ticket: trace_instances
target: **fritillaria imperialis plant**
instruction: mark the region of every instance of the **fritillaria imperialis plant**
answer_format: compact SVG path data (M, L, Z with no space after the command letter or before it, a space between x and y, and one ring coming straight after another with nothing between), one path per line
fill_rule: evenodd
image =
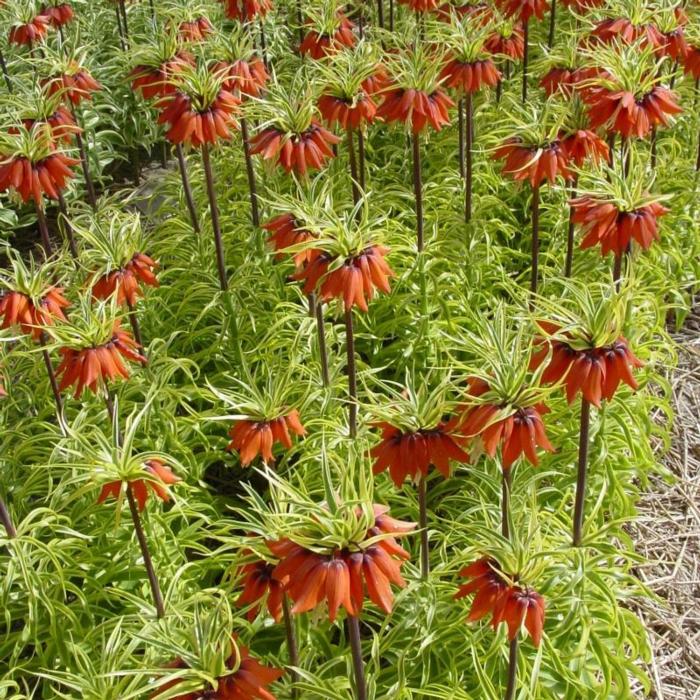
M586 176L585 186L571 202L572 222L579 226L584 235L580 245L583 250L599 245L602 257L612 252L614 259L613 278L618 284L622 273L623 258L630 253L633 243L643 250L647 250L659 237L659 219L670 211L663 203L669 197L651 194L649 190L651 184L640 168L633 167L628 175L624 164L611 168L603 163L597 170ZM632 149L631 164L637 164L637 158Z
M392 586L404 587L406 583L401 573L402 566L411 557L397 540L415 530L415 523L400 521L390 516L388 507L372 502L372 485L367 463L353 453L352 447L342 471L356 474L355 482L342 478L342 493L335 493L333 474L341 465L328 463L324 455L322 465L325 499L321 504L298 490L289 482L268 472L273 504L266 504L250 490L250 507L241 514L262 535L266 537L268 550L278 562L273 571L274 578L280 582L293 604L291 612L297 615L324 607L332 624L344 609L354 668L355 692L356 700L366 700L367 694L360 631L360 617L367 599L385 613L392 612L394 601Z
M542 348L532 359L532 367L544 368L541 377L543 383L564 386L569 404L581 393L581 405L577 480L573 526L573 545L580 546L583 540L584 518L589 445L590 407L600 408L602 400L611 401L623 382L635 390L639 387L632 371L644 364L635 356L622 332L627 303L627 297L611 293L604 285L573 286L570 282L564 287L566 294L563 298L571 301L566 305L558 305L542 301L538 307L536 324L540 335Z
M495 630L504 622L507 627L507 634L510 644L508 683L504 696L505 700L513 700L517 689L517 661L519 636L524 627L536 648L540 646L545 619L545 598L531 587L524 584L519 574L505 573L497 560L491 557L482 557L462 569L459 575L469 580L461 586L454 597L458 600L475 593L467 619L471 624L491 615L491 625Z
M269 77L263 58L259 56L250 35L242 29L235 29L221 41L220 58L212 67L212 72L226 76L222 86L243 102L253 98L258 98L262 95ZM244 106L241 111L240 120L241 133L251 202L251 215L253 226L257 228L260 222L255 171L251 155L251 148L248 123Z
M171 143L188 145L201 150L216 252L217 270L220 290L225 293L228 288L228 283L218 204L216 194L214 176L211 164L210 149L220 142L230 140L233 130L238 128L237 116L240 100L224 87L224 72L213 73L205 66L200 65L193 67L186 65L174 75L176 90L161 97L156 105L160 112L158 122L169 126L165 136Z
M0 316L2 320L1 329L18 328L24 335L29 335L41 345L43 360L51 386L56 407L59 424L63 422L63 405L54 369L47 345L47 329L56 323L66 320L65 310L71 305L64 295L64 289L52 280L56 271L53 266L49 264L37 267L32 257L27 266L18 255L10 255L8 272L0 276L0 284L2 288L0 295Z
M139 347L144 347L136 309L138 299L143 296L145 287L158 287L156 272L158 265L146 252L146 242L139 214L133 214L110 208L104 208L92 217L84 217L74 223L76 230L87 249L86 256L90 260L89 285L94 298L105 301L115 297L117 306L126 306L134 338Z
M377 419L374 425L381 430L381 441L371 449L374 475L387 470L396 488L400 489L407 478L417 486L419 513L418 521L421 533L421 575L426 580L430 570L430 559L427 509L428 503L428 491L427 484L430 468L437 469L445 480L451 476L451 468L454 463L467 463L470 457L459 445L453 434L453 428L445 418L453 407L445 400L450 383L444 380L433 389L429 388L430 377L419 379L420 383L416 388L408 375L405 387L385 385L392 403L375 408Z
M72 169L79 161L67 155L54 141L51 127L45 123L36 123L28 129L23 126L12 127L13 133L0 133L0 192L11 190L17 192L23 202L33 201L35 208L45 254L48 258L53 253L46 220L44 196L57 201L61 192L75 175Z
M459 122L459 150L460 172L465 178L465 221L470 222L472 215L473 189L472 185L473 137L474 129L473 98L476 93L487 87L496 87L501 79L501 74L490 55L484 48L491 31L489 23L475 32L471 24L473 20L469 17L460 21L455 17L449 26L454 30L445 38L449 51L447 61L441 74L445 81L445 87L454 89L459 96L458 108Z
M364 312L368 312L368 303L378 291L385 293L390 293L390 279L395 274L385 259L389 249L378 241L387 218L370 219L367 199L361 199L352 210L334 214L330 212L314 223L314 231L318 233L318 239L304 244L301 248L312 249L312 257L305 267L295 273L294 278L304 282L303 290L307 294L316 293L320 303L335 300L342 302L345 318L347 363L349 399L349 431L351 437L355 437L357 430L357 379L353 317L354 306Z
M442 68L440 57L422 47L407 47L391 56L387 63L388 75L388 85L384 93L377 115L388 123L401 123L412 136L413 180L416 218L417 246L419 253L423 250L424 242L423 191L419 135L429 126L437 132L450 123L449 110L455 105L443 88L440 75Z
M374 99L373 88L378 72L378 62L367 44L362 44L357 50L340 52L329 61L319 63L317 67L323 85L318 102L318 108L326 123L331 127L336 125L344 130L346 134L352 184L353 201L357 203L365 189L365 131L367 126L375 121L377 114L377 104ZM358 137L357 153L354 144L355 132Z
M540 189L543 183L554 185L558 178L569 179L569 164L566 151L562 146L560 134L564 116L548 104L541 110L527 112L522 110L518 111L517 104L513 102L512 107L515 119L513 132L493 151L493 159L504 159L502 173L511 177L516 181L528 181L532 189L531 206L532 243L531 248L531 269L530 292L535 295L538 289Z
M259 109L252 113L262 121L261 131L252 139L251 153L260 155L263 160L274 160L288 173L294 173L305 177L310 170L323 168L326 162L335 156L332 147L340 142L339 138L322 126L318 118L313 96L307 87L301 87L301 81L297 81L290 92L278 83L272 82L265 101L257 105Z
M343 12L343 4L337 0L332 0L315 8L308 6L305 11L307 19L305 23L305 34L300 46L299 50L302 55L308 55L311 59L319 60L332 55L344 48L351 47L356 44L357 38L354 32L355 26Z
M38 3L32 1L20 3L15 9L17 13L11 21L8 37L9 43L19 46L26 46L31 50L46 39L51 23L50 17L39 10Z

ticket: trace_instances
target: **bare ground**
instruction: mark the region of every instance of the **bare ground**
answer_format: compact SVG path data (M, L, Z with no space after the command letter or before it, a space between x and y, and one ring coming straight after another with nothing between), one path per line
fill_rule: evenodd
M700 700L700 308L696 308L683 329L674 337L678 344L679 366L671 377L675 415L672 450L664 457L665 464L675 477L673 484L655 476L639 507L639 517L631 529L639 551L648 562L638 567L637 574L658 598L638 601L637 612L649 631L653 655L648 670L652 680L652 697L661 700Z

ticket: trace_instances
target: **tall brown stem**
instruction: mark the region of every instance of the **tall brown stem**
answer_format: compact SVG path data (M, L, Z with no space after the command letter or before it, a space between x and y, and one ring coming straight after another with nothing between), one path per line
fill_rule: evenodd
M298 667L300 663L294 623L287 594L283 593L282 601L287 647L290 663L291 666ZM292 682L298 681L298 675L294 670L292 673ZM294 688L292 692L292 698L298 698L298 689Z
M145 356L144 346L141 333L140 326L138 319L137 312L133 304L127 299L128 315L134 338L144 356Z
M251 208L251 216L252 222L255 228L259 228L260 222L255 173L254 166L250 151L250 145L247 121L246 117L241 117L240 120L241 131L248 183Z
M574 211L572 206L569 204L569 214L567 234L567 246L564 271L565 277L570 278L572 274L573 260L573 256L575 241L575 228L573 218ZM570 199L576 198L577 176L573 176L570 185Z
M325 326L323 312L323 301L319 298L314 301L318 340L319 352L321 367L322 382L324 387L330 386L329 367L328 363L327 348L325 333Z
M695 168L696 172L700 172L700 133L699 131L698 138L698 147L696 163Z
M155 571L147 541L145 535L139 511L132 491L131 484L127 482L126 492L134 528L140 548L147 574L157 615L159 619L165 616L165 608L158 578Z
M43 206L43 202L36 202L37 221L42 241L45 257L48 258L52 255L53 251L49 236L48 227Z
M384 29L384 4L383 0L377 0L377 9L378 23L380 28Z
M530 286L531 300L537 292L538 284L539 258L539 250L540 246L539 235L539 212L540 188L539 184L533 187L531 207L532 234L531 255L531 281Z
M210 158L209 148L208 144L203 144L202 149L202 156L211 216L213 232L214 234L219 282L221 291L226 292L228 287L228 283L225 266L225 262L218 207Z
M458 102L457 106L458 116L458 151L459 169L460 177L464 180L465 174L465 143L464 120L464 97L461 97Z
M512 467L506 468L504 467L502 471L502 486L501 509L501 534L506 539L510 539L510 499L512 487Z
M8 509L4 500L0 496L0 521L3 525L6 531L7 536L9 539L13 539L17 537L17 532Z
M358 203L360 199L359 180L356 157L354 145L354 132L352 127L348 126L346 130L348 152L351 176L351 181L353 201L354 205Z
M528 80L529 47L529 19L523 22L524 53L523 58L522 96L522 100L523 104L527 100Z
M42 355L52 391L56 407L58 424L63 429L64 421L64 412L63 403L56 376L46 343L46 335L42 332L39 338L39 343L42 349Z
M365 151L365 137L363 129L361 128L357 131L358 137L358 170L360 187L363 192L366 191L366 174Z
M352 311L352 307L345 311L346 339L347 366L349 393L349 431L350 437L355 438L357 431L357 378L354 333Z
M11 81L8 69L4 55L0 48L0 67L2 70L3 76L9 93L12 94L13 90Z
M64 228L68 241L71 254L74 259L77 260L79 256L77 246L75 240L72 226L68 218L67 205L63 194L59 189L58 193L59 209Z
M517 683L518 652L519 640L517 636L510 642L509 649L509 658L507 682L507 686L504 700L514 700Z
M176 153L186 202L194 232L198 235L201 233L201 230L192 192L191 185L189 179L186 160L184 154L182 144L176 144Z
M347 626L349 634L353 664L355 680L355 692L356 700L367 700L367 693L362 654L361 642L358 617L352 615L348 615L347 622Z
M94 184L92 178L86 149L84 141L80 132L76 132L75 137L79 152L80 159L89 203L94 211L96 208L96 194ZM78 116L74 105L70 102L73 118L78 123Z
M122 16L124 34L124 38L126 45L127 50L131 49L130 48L130 42L128 22L125 4L125 0L118 0L118 4L121 10Z
M421 474L417 485L418 489L419 521L419 526L421 533L421 550L420 554L421 564L421 577L424 581L428 578L430 566L429 561L429 544L427 514L427 476Z
M116 1L115 7L115 11L120 42L120 44L122 51L125 51L127 47L122 22L119 0Z
M413 132L412 139L413 165L413 179L415 204L417 239L417 246L419 253L423 250L424 244L423 198L420 147L419 135Z
M473 201L473 102L473 97L471 92L467 92L465 97L466 119L466 166L465 170L466 182L465 217L466 222L470 222L472 217Z
M581 408L579 442L577 479L573 525L573 545L577 547L581 546L584 520L584 511L586 490L589 444L590 412L590 404L586 399L582 397L581 402Z
M395 21L395 11L394 0L389 0L389 31L392 32L394 31Z

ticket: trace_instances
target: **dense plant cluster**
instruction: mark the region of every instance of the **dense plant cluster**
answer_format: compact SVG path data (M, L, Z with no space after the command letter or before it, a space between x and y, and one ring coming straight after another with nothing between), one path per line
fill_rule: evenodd
M696 4L662 0L566 1L365 0L17 0L0 4L0 227L3 258L0 297L0 698L179 699L358 698L625 698L646 694L647 632L629 605L647 592L633 574L638 558L625 527L670 435L665 375L675 358L665 327L683 321L697 285L700 256L698 224L700 13Z

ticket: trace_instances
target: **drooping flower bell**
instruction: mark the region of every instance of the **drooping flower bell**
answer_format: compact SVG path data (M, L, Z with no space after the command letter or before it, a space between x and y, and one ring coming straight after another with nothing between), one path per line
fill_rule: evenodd
M70 326L62 327L59 337L62 341L65 334L68 338L60 348L61 362L55 372L60 379L59 390L74 386L74 398L79 398L86 389L95 393L112 381L120 377L126 380L130 375L127 360L143 364L148 360L139 353L137 344L129 332L123 330L118 319L109 328L110 318L103 315L97 325L90 327L87 333L76 332L76 328Z
M232 135L231 131L239 128L236 118L240 100L231 93L223 88L223 77L201 69L184 67L176 74L177 86L175 91L162 97L155 105L160 111L158 124L167 124L166 138L174 144L189 144L197 148L205 144L212 145L221 140L229 140Z
M103 300L107 299L116 294L117 304L135 306L137 299L143 294L139 284L156 287L159 283L153 271L157 268L157 263L144 253L136 253L122 268L109 272L95 280L92 287L92 292L95 298Z
M616 255L621 255L628 247L631 241L635 241L642 249L648 249L659 236L659 228L658 219L671 211L657 201L651 201L631 210L621 209L618 202L604 199L598 199L594 196L585 195L572 199L573 222L581 227L585 234L580 247L584 249L600 245L602 256L611 252Z
M565 179L569 177L567 154L560 141L556 139L537 144L528 144L519 137L509 137L493 152L492 159L506 159L501 172L512 177L517 181L527 180L533 188L545 182L554 183L559 175Z
M64 26L71 22L74 16L74 12L72 6L67 2L59 2L56 4L49 4L44 7L41 13L47 17L52 27L56 28Z
M450 122L448 110L455 106L453 100L440 88L430 92L412 88L405 88L397 85L388 89L385 93L383 101L378 109L377 116L389 122L399 122L409 124L413 133L418 134L429 124L434 130L439 131Z
M450 433L446 423L441 423L431 429L421 429L413 431L403 430L384 421L378 424L382 432L380 443L371 450L371 455L374 460L373 471L375 475L387 469L395 485L399 488L407 477L414 480L427 476L430 466L434 465L446 479L450 476L450 462L467 463L470 457L457 443Z
M556 384L563 382L568 402L572 403L579 392L585 400L599 408L602 399L611 400L622 382L635 390L639 387L631 370L644 366L642 362L634 355L625 337L620 335L611 340L608 333L603 340L599 340L575 336L561 331L558 325L540 321L539 326L549 338L542 342L542 349L532 357L532 366L537 367L549 358L540 380L545 384Z
M368 308L368 302L375 293L375 288L385 293L391 292L389 280L395 274L384 259L389 249L381 245L371 245L355 254L347 256L339 267L336 263L338 259L328 252L317 250L308 264L292 278L304 281L304 293L309 294L317 289L323 302L336 298L343 300L344 308L348 310L355 306L366 312Z
M70 100L71 104L78 105L83 100L91 100L94 92L99 91L102 87L98 81L94 78L88 70L75 61L71 61L62 67L61 71L54 74L44 81L50 95L59 94L65 99Z
M10 259L10 273L0 276L0 285L4 288L0 295L0 316L2 320L0 328L5 329L16 326L24 333L38 340L46 328L52 326L58 321L66 321L64 310L70 305L64 296L64 289L51 283L47 275L46 268L37 268L32 259L28 267L19 256L12 255Z
M145 99L151 99L175 92L176 88L176 81L175 76L187 67L194 67L195 60L191 53L182 48L173 35L167 35L157 44L146 47L136 54L134 61L134 67L129 74L133 89L140 92Z
M542 417L550 410L541 402L530 405L516 406L512 401L505 404L492 391L488 383L481 379L475 378L470 381L468 396L479 400L464 411L460 417L454 420L453 429L468 441L479 439L485 452L489 457L494 458L500 445L502 466L504 470L509 469L522 454L534 467L539 464L537 448L553 453L554 449L547 437Z
M249 650L240 644L236 643L231 655L226 661L226 667L231 671L217 678L217 687L215 691L208 685L202 689L177 695L169 695L170 700L202 700L207 699L216 700L275 700L275 696L266 688L277 680L283 675L283 670L264 666L257 660L250 656ZM159 685L158 690L151 696L152 700L156 700L162 696L164 692L168 691L182 683L182 679L177 679ZM186 669L187 665L183 660L178 658L168 664L169 669Z
M607 143L595 132L589 129L577 129L567 134L562 136L560 143L561 147L564 151L567 160L577 167L582 167L585 162L589 161L595 164L606 161L609 155L609 148Z
M260 97L269 78L269 74L262 58L251 51L245 58L229 56L226 60L218 61L212 66L212 72L224 75L223 88L241 98Z
M190 20L186 20L181 22L178 27L178 34L181 40L185 42L200 42L205 40L214 30L213 26L208 18L204 16L200 16Z
M287 90L276 82L271 84L264 103L261 107L261 119L268 125L251 140L251 153L260 155L263 160L273 160L288 173L292 172L304 176L312 169L320 169L327 161L335 156L332 147L340 142L340 138L334 135L319 123L316 109L311 93L299 82L295 82L291 90Z
M494 629L505 621L508 631L508 638L512 641L518 636L523 626L530 636L535 646L540 646L545 617L545 599L532 588L519 586L513 582L514 577L503 574L497 562L493 558L484 557L474 562L460 571L460 575L471 580L462 586L454 597L458 599L476 593L467 620L473 623L491 614L491 623Z
M306 435L306 430L301 422L298 410L294 409L272 419L243 419L236 421L229 431L230 441L227 450L236 450L240 455L241 466L247 467L259 454L265 463L275 463L275 458L272 451L273 446L278 443L290 450L293 444L290 432L299 437Z
M276 216L261 226L270 233L268 240L276 254L275 259L280 260L284 258L286 249L315 239L314 234L306 229L302 223L298 221L293 214L287 213ZM297 270L303 268L304 264L311 261L315 255L313 249L309 248L292 253Z
M22 22L14 24L9 31L9 43L21 46L27 46L31 48L36 42L42 41L45 37L50 26L50 18L44 14L39 14Z
M272 10L273 5L271 0L222 0L225 6L225 13L228 18L245 22L249 22L257 17L264 18L268 12Z
M0 192L11 190L18 192L23 201L27 202L31 199L40 207L44 195L57 200L61 191L67 186L69 180L74 176L74 171L70 169L80 162L56 148L50 126L45 123L36 123L29 129L22 127L13 130L0 144Z
M243 577L243 590L236 602L239 607L250 606L247 615L247 620L253 621L259 613L262 602L264 602L270 615L277 623L281 620L283 612L283 605L284 587L281 581L276 577L275 572L276 564L260 559L241 566L240 573Z
M601 20L594 28L591 33L591 38L596 39L600 42L610 44L617 40L627 44L632 44L639 42L642 47L650 47L658 50L664 43L663 36L653 22L634 22L625 17L616 17Z
M401 574L401 566L410 556L398 543L396 537L407 534L415 528L415 524L398 521L388 516L386 507L374 505L374 522L368 530L342 547L332 547L326 552L311 550L288 539L268 543L268 547L281 560L275 570L275 576L283 582L289 595L294 602L292 612L298 614L312 610L325 601L328 606L329 621L335 621L338 611L343 606L350 616L358 616L364 607L365 590L370 600L386 613L391 612L393 605L392 584L404 588L405 582Z
M537 20L542 20L549 7L548 0L498 0L498 4L499 8L507 18L515 17L522 22L527 22L534 16Z
M494 56L504 58L511 61L519 61L523 59L525 50L523 29L521 24L510 21L504 21L487 37L484 46L485 49Z
M171 497L168 487L181 481L171 470L168 466L158 459L149 459L143 463L143 469L147 476L143 478L130 480L128 482L140 512L145 509L150 491L164 502L168 502ZM103 485L97 500L99 505L109 498L118 499L124 486L125 481L113 481Z
M341 10L336 11L334 3L329 3L328 8L322 8L320 13L311 13L307 30L299 48L300 53L316 60L321 59L344 48L354 46L357 40L354 31L354 25Z
M48 101L45 103L46 109L41 111L33 111L31 117L25 116L22 120L24 127L29 131L35 124L46 123L50 128L52 138L56 141L62 141L65 143L71 143L75 135L81 132L81 130L70 111L63 104L53 105Z
M700 79L700 43L689 44L687 52L682 62L684 73L692 76L696 80Z

